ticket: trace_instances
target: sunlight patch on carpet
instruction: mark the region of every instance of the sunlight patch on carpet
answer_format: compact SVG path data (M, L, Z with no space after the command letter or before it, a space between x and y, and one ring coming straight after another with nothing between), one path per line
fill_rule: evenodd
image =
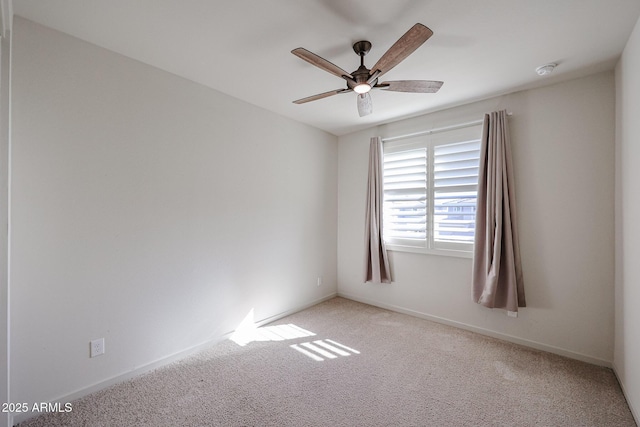
M240 346L244 346L255 341L282 341L312 336L317 335L312 332L293 324L289 324L261 327L257 327L254 321L254 311L252 308L245 318L238 326L230 339Z
M356 350L332 340L328 339L323 340L316 340L312 342L306 342L298 344L294 344L290 346L293 349L316 361L322 361L326 359L335 359L342 356L343 357L349 356L353 354L360 354L360 352Z

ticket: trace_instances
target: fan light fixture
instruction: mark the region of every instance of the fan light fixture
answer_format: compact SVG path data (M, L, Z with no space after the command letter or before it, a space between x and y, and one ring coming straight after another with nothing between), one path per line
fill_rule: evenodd
M359 94L363 94L368 92L371 90L371 86L367 83L360 83L353 88L354 91Z

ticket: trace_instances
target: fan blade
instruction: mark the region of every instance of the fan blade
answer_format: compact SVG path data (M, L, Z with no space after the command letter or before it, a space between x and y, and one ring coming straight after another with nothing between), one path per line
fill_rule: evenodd
M372 105L372 101L371 97L369 93L365 93L363 94L359 94L357 98L357 105L359 116L362 117L371 114L373 111Z
M371 75L376 71L380 71L380 75L386 73L407 57L433 35L433 32L427 27L419 23L417 23L409 30L393 45L387 51L371 69Z
M440 81L416 80L402 80L398 81L391 81L383 82L375 86L390 91L420 93L436 93L442 86L444 82Z
M374 83L381 74L382 73L378 70L374 71L375 72L370 73L369 77L366 84L373 85Z
M296 48L290 52L311 64L324 70L332 74L342 78L353 80L353 76L349 73L334 64L323 58L303 48Z
M319 94L311 96L294 101L292 102L296 104L301 104L316 100L317 100L338 94L343 93L349 92L352 90L350 89L337 89L339 90L334 90Z

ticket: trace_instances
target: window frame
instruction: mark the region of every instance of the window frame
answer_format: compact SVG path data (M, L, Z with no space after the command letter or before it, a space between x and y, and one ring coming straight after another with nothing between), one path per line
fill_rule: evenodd
M454 129L436 133L408 137L383 143L383 162L385 154L421 148L426 149L426 198L427 204L426 227L426 239L387 238L383 236L386 248L391 251L406 252L469 258L473 258L473 243L459 242L440 242L435 240L434 197L435 190L434 181L434 150L436 146L453 144L476 140L480 142L482 135L482 123L460 129ZM383 234L385 224L383 218Z

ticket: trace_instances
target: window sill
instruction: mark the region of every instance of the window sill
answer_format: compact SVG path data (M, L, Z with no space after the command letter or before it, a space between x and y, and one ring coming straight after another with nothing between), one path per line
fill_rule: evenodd
M444 249L432 249L415 247L399 245L395 244L385 244L387 251L416 253L421 254L442 256L462 258L473 259L473 252L469 251L456 250Z

